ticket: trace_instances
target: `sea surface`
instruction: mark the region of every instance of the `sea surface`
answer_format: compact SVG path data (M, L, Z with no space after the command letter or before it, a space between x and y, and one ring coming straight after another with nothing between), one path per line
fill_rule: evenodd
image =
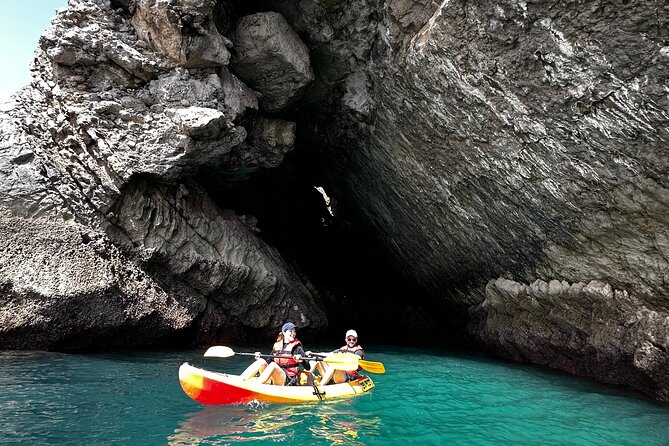
M203 350L129 352L87 355L34 352L0 352L0 445L262 445L278 443L296 445L640 445L669 445L669 405L653 403L634 393L536 367L499 361L475 353L366 345L367 359L385 363L386 374L372 376L376 384L373 393L344 401L294 405L203 406L189 399L181 390L176 373L182 361L217 371L240 373L250 361L248 357L237 356L224 359L202 358ZM257 348L232 347L238 352L253 351Z

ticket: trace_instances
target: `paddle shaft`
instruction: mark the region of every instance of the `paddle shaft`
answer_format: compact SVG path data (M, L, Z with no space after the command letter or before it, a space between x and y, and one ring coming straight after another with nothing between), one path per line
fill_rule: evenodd
M331 366L338 370L343 370L349 372L355 371L358 363L352 364L349 362L340 363L335 360L329 355L324 355L312 353L311 356L305 356L301 359L308 360L316 360L314 359L323 360ZM280 355L269 355L263 354L257 355L254 353L239 352L235 352L235 355L248 356L258 356L262 358L291 358L294 356Z
M249 356L258 356L264 358L292 358L294 355L278 355L264 354L256 355L255 353L239 352L235 352L234 355ZM330 355L319 354L313 353L309 356L305 355L301 359L323 359L328 357Z
M374 373L385 373L385 369L382 363L378 362L364 360L354 353L316 353L310 352L309 356L305 353L302 359L307 360L319 359L338 370L355 371L359 366L365 370ZM216 357L223 358L235 355L246 356L256 356L256 353L244 352L236 352L229 347L225 346L211 346L204 354L205 357ZM259 357L270 358L293 358L293 356L272 354L268 355L258 354Z
M236 355L247 356L258 356L262 358L293 358L293 355L279 355L263 354L257 355L254 353L238 352L233 353ZM312 356L303 356L302 359L317 359L317 356L320 357L320 355L314 355Z

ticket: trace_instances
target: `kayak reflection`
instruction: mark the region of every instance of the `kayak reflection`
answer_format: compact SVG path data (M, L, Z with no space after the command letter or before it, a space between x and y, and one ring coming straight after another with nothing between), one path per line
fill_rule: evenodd
M204 443L214 445L223 445L237 442L298 440L296 444L305 444L319 440L325 440L330 444L364 445L363 438L378 436L381 423L377 416L362 415L351 407L344 404L303 404L301 405L260 405L226 406L208 406L186 418L168 439L170 445L190 445Z

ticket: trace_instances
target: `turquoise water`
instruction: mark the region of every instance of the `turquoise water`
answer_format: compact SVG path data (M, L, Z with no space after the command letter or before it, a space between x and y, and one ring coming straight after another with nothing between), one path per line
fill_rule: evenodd
M669 406L652 403L633 393L529 366L496 361L479 355L448 351L367 346L368 359L384 362L388 373L373 376L377 386L372 394L344 401L302 405L278 405L206 407L192 401L182 391L177 380L177 368L185 361L214 370L238 373L248 364L248 358L204 359L200 350L79 355L33 352L0 352L0 445L208 445L289 443L299 445L392 445L397 444L446 445L669 445ZM252 348L234 347L238 351L256 351Z

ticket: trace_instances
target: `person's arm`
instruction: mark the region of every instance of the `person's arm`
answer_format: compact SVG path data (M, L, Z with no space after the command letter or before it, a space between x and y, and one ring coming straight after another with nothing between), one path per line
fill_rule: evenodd
M293 356L298 355L303 356L301 357L306 356L304 348L300 345L297 345L293 350Z
M307 360L303 359L304 356L307 356L304 349L301 345L299 345L294 348L292 353L294 358L297 359L298 355L300 359L297 360L301 363L298 364L304 369L308 369L309 368L309 364Z

